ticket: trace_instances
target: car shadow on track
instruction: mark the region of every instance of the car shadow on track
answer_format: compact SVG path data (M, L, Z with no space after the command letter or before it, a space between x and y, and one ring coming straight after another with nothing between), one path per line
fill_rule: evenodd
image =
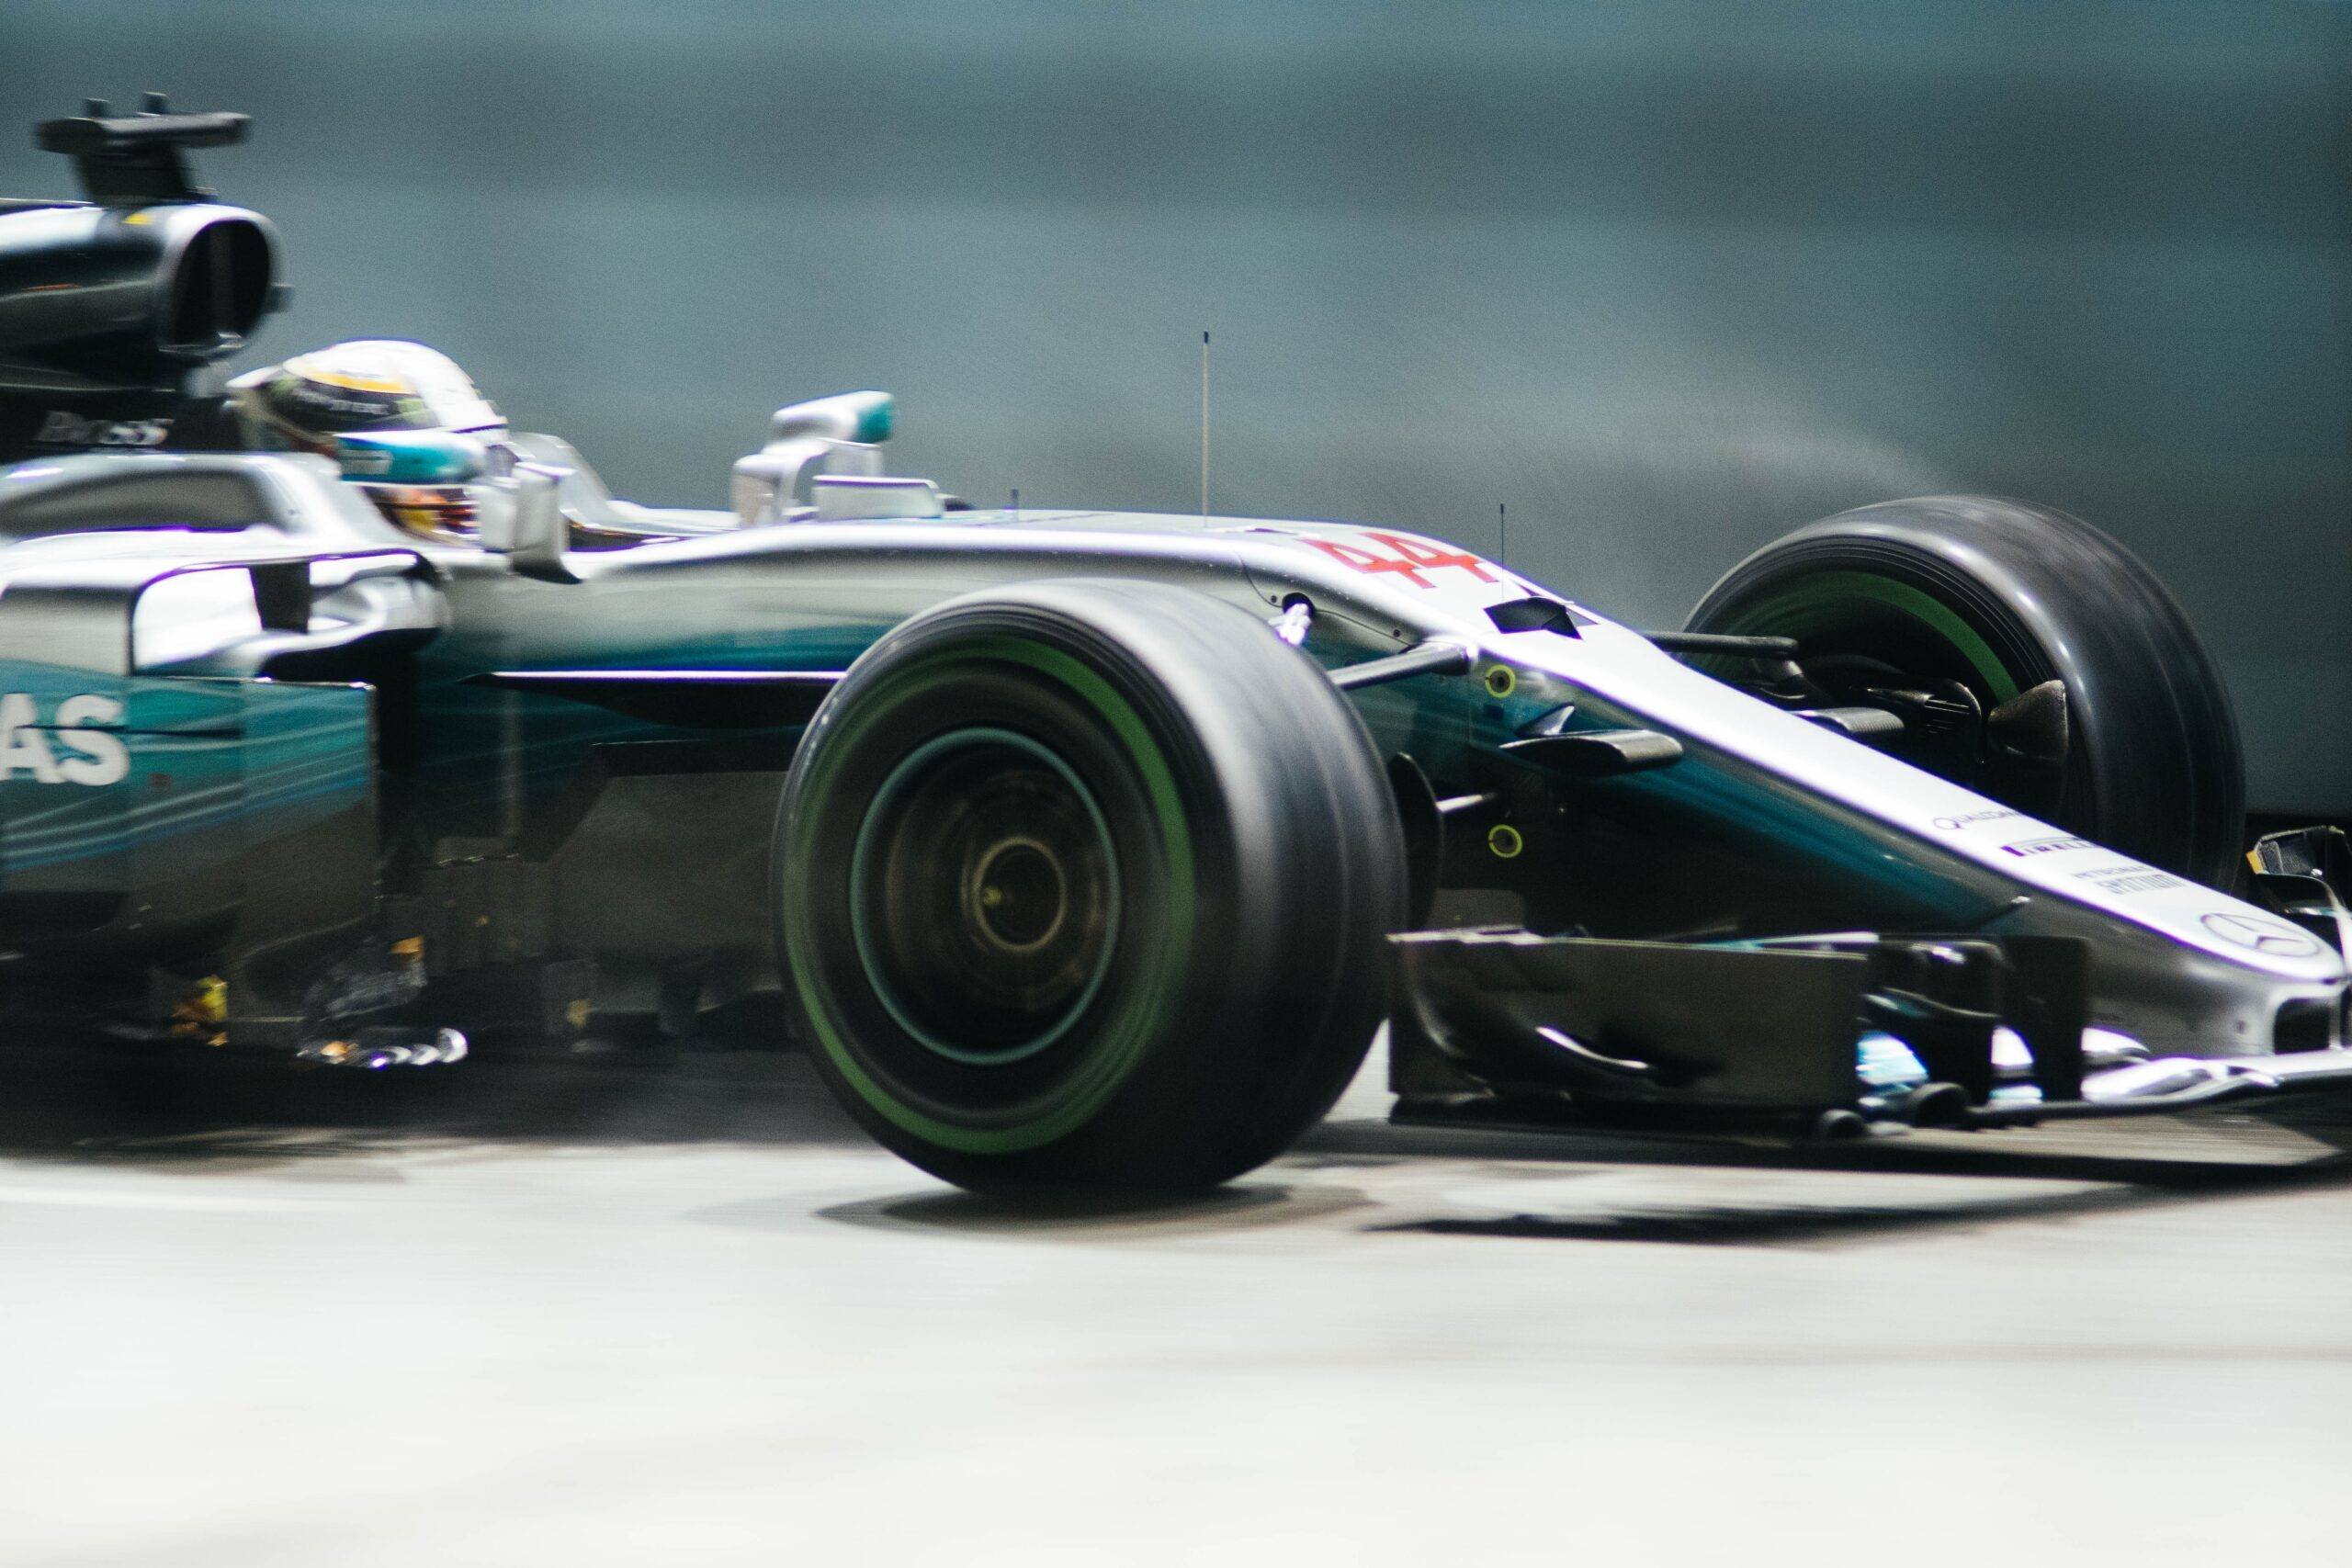
M2003 1222L2063 1220L2112 1213L2141 1212L2223 1197L2352 1184L2352 1168L2335 1167L2325 1170L2238 1172L2231 1179L2209 1181L2194 1189L2125 1187L1918 1207L1894 1205L1699 1205L1595 1215L1552 1215L1533 1213L1490 1216L1443 1216L1369 1227L1386 1232L1536 1239L1607 1241L1705 1246L1769 1246L1816 1244L1921 1234L1946 1228L1973 1228Z
M2116 1182L2188 1190L2251 1181L2323 1179L2332 1171L2352 1180L2352 1108L2326 1108L2317 1101L2258 1117L2239 1111L1986 1133L1920 1133L1841 1143L1796 1143L1588 1129L1451 1128L1363 1119L1326 1122L1300 1141L1298 1152L1340 1158L1444 1156L1502 1160L1599 1162L1614 1165L1684 1165Z
M1687 1139L1606 1133L1429 1128L1365 1121L1326 1122L1301 1143L1305 1158L1345 1166L1429 1158L1476 1159L1494 1168L1572 1162L1619 1170L1669 1167L1694 1173L1747 1171L1856 1179L1852 1202L1830 1201L1835 1187L1809 1189L1823 1199L1798 1203L1686 1201L1573 1205L1570 1213L1455 1213L1408 1218L1369 1228L1398 1233L1708 1246L1804 1245L1890 1236L2013 1221L2042 1221L2159 1209L2237 1197L2352 1187L2352 1120L2343 1109L2311 1103L2258 1117L2235 1112L2002 1134L1931 1134L1828 1145ZM1901 1200L1888 1202L1885 1178L1930 1179L1903 1186ZM2003 1194L1991 1185L2005 1179L2043 1189Z
M970 1237L1146 1243L1302 1226L1375 1234L1769 1247L1851 1245L1961 1229L2138 1213L2245 1196L2352 1187L2352 1123L2324 1119L2288 1128L2245 1116L2054 1132L2039 1146L2031 1135L1925 1134L1856 1145L1797 1145L1610 1133L1433 1129L1359 1118L1324 1122L1278 1163L1215 1195L1159 1201L1129 1195L1038 1203L933 1190L903 1191L822 1209L819 1217L867 1228ZM752 1224L751 1209L733 1205L725 1218Z
M863 1228L914 1234L954 1234L967 1236L1102 1242L1145 1242L1207 1233L1230 1234L1318 1222L1375 1208L1372 1200L1352 1189L1321 1183L1290 1183L1250 1179L1213 1192L1178 1197L1125 1194L1043 1199L1006 1198L938 1190L890 1195L835 1205L818 1211L818 1218ZM751 1207L740 1205L713 1218L742 1220L753 1217Z
M2000 1134L1927 1134L1853 1145L1795 1146L1588 1132L1423 1129L1364 1118L1326 1122L1276 1167L1217 1193L1172 1201L1122 1196L1040 1203L906 1187L820 1211L836 1223L888 1230L1101 1240L1250 1231L1303 1224L1387 1233L1699 1245L1805 1245L1894 1236L1951 1226L2063 1218L2351 1183L2352 1114L2317 1110L2294 1118L2233 1116ZM201 1048L137 1053L103 1045L19 1046L0 1052L0 1158L217 1172L295 1164L316 1166L431 1144L497 1147L723 1144L782 1147L868 1147L865 1136L832 1102L803 1056L783 1051L627 1049L476 1058L452 1068L381 1074L293 1069L282 1062L217 1055ZM1424 1201L1414 1186L1479 1171L1560 1178L1667 1168L1659 1183L1585 1201L1496 1208ZM1723 1179L1746 1169L1823 1177L1794 1204ZM1941 1190L1889 1201L1883 1176L1972 1178L1959 1201ZM756 1225L794 1199L746 1199L711 1213ZM2007 1178L2042 1188L2003 1194L1982 1179Z

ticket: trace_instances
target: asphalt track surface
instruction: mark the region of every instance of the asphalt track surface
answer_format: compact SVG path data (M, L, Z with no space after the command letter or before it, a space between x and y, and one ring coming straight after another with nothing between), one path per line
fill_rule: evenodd
M952 1192L869 1146L826 1102L798 1057L711 1051L473 1063L397 1080L246 1068L193 1055L130 1071L82 1052L16 1051L0 1064L0 1558L23 1565L764 1564L1958 1562L2340 1564L2351 1560L2352 1118L2285 1126L2234 1115L2019 1134L1920 1136L1826 1155L1644 1140L1417 1132L1387 1126L1368 1077L1297 1153L1216 1199L1170 1209L1022 1211Z

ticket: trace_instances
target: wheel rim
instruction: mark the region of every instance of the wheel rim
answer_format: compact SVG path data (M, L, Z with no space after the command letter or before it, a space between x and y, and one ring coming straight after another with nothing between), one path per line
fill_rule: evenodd
M1706 629L1734 635L1772 635L1792 637L1808 649L1829 646L1871 630L1912 648L1916 662L1900 658L1890 660L1917 674L1952 675L1977 691L1989 707L2017 697L2021 686L2018 676L1984 637L1946 604L1917 587L1866 571L1827 571L1812 575L1736 607L1729 615L1713 620Z
M1046 746L1014 730L980 725L939 735L900 759L875 791L858 829L849 871L851 920L858 958L876 998L910 1038L936 1055L971 1066L1004 1066L1035 1055L1067 1034L1091 1005L1110 969L1121 923L1121 883L1113 838L1102 809L1080 776Z
M1199 926L1200 879L1187 800L1159 739L1143 716L1094 663L1015 630L961 627L945 646L882 650L886 661L835 688L796 762L778 822L782 849L771 869L780 953L823 1061L849 1096L898 1133L965 1155L1012 1155L1048 1145L1080 1128L1125 1087L1182 1000ZM851 862L880 786L912 750L943 735L942 724L961 730L995 726L1043 745L1082 778L1114 832L1122 909L1102 986L1059 1036L1016 1061L993 1049L978 1064L945 1055L910 1035L876 989L857 942Z

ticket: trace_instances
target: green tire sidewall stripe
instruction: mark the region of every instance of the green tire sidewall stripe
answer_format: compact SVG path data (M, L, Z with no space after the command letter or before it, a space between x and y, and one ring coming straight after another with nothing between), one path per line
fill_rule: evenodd
M1026 1121L1005 1126L978 1127L944 1121L902 1102L870 1074L842 1039L819 987L800 899L780 897L785 957L806 1015L830 1063L864 1102L893 1126L935 1145L969 1154L1004 1155L1041 1146L1079 1130L1102 1108L1139 1064L1184 976L1196 919L1193 850L1173 771L1138 713L1105 679L1069 653L1002 634L978 637L890 672L840 720L818 770L801 786L804 801L820 807L833 774L859 736L899 704L993 661L1034 669L1074 693L1104 719L1134 761L1158 827L1168 875L1146 966L1148 982L1133 985L1071 1077L1045 1111ZM807 847L797 842L789 845L780 874L805 887L808 871Z
M1842 570L1823 572L1762 596L1717 630L1736 634L1796 636L1801 642L1806 626L1817 628L1841 600L1864 599L1894 610L1928 626L1954 649L1984 682L1996 705L2014 698L2020 688L1992 647L1951 608L1918 588L1871 573Z

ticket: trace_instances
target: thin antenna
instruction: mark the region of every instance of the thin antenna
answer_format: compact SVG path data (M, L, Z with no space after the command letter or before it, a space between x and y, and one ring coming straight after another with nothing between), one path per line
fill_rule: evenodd
M1498 564L1508 567L1508 536L1507 505L1499 502L1498 507Z
M1209 428L1210 389L1210 332L1204 330L1202 339L1201 415L1201 515L1204 518L1208 515L1210 460Z

